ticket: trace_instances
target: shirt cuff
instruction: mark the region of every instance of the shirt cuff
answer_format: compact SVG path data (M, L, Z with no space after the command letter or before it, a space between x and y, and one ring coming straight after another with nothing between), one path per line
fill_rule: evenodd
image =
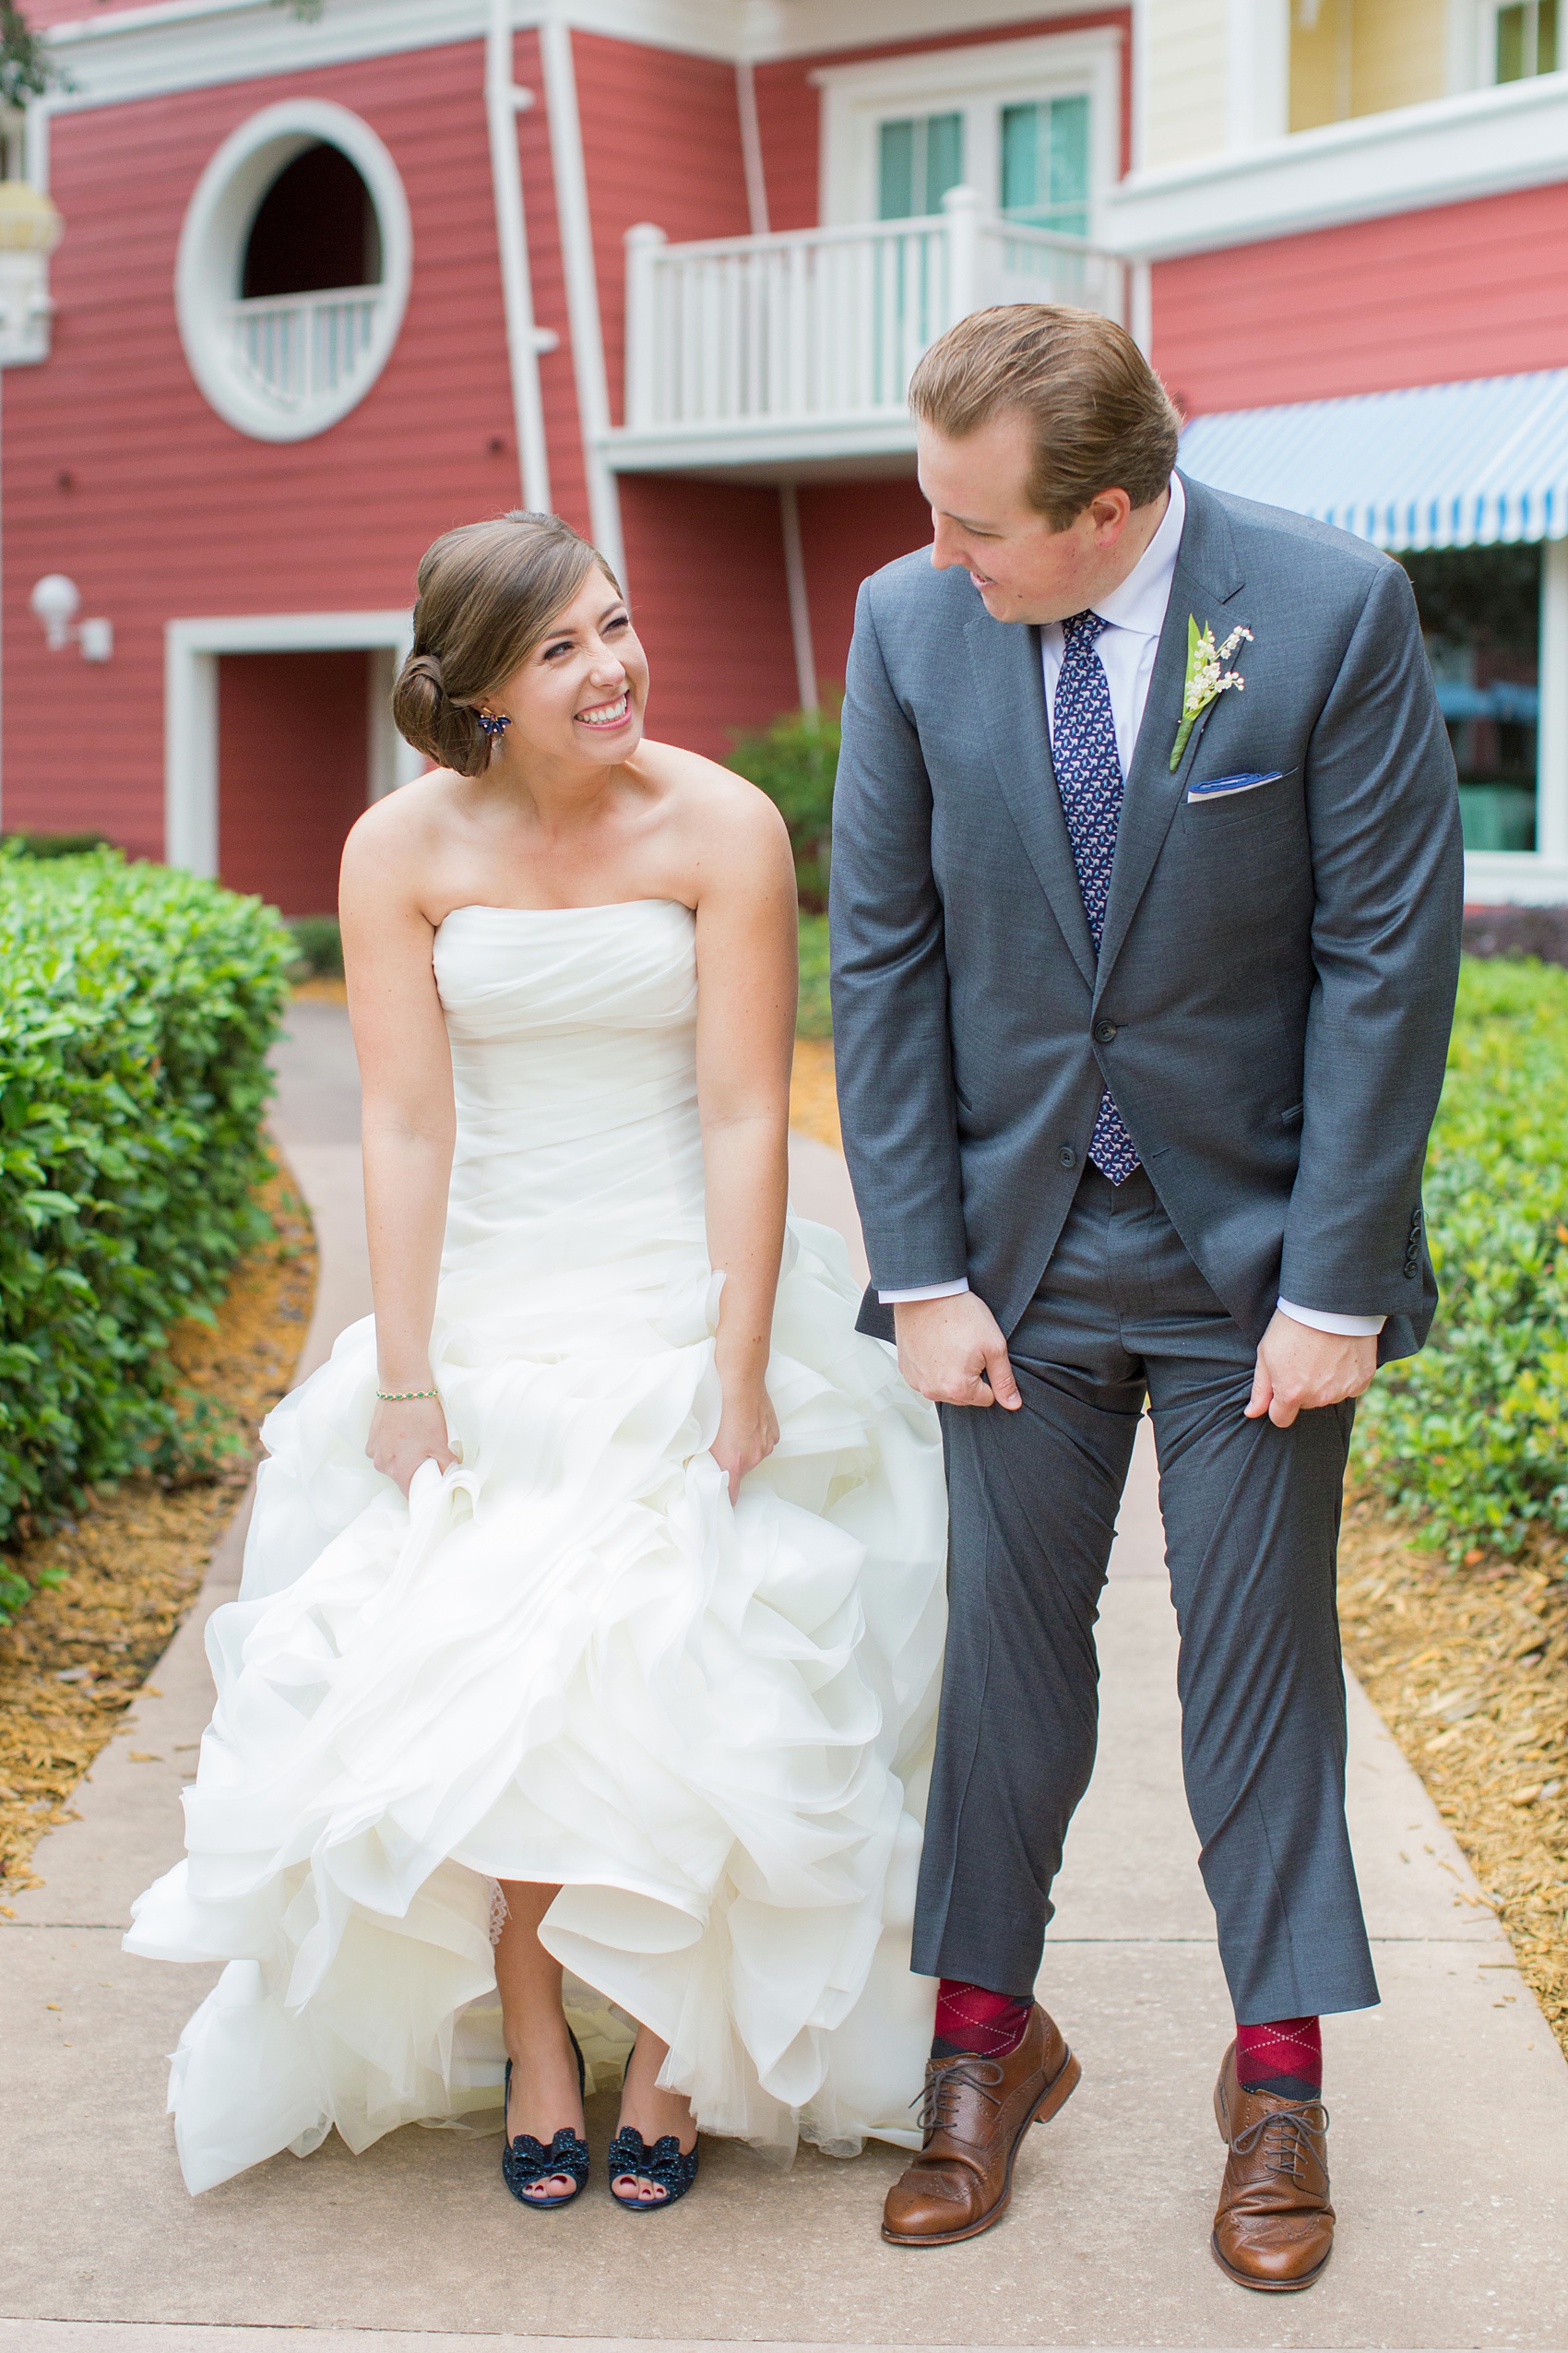
M952 1297L967 1292L970 1288L966 1277L942 1284L898 1290L879 1290L878 1297L882 1304L907 1303Z
M1375 1337L1381 1334L1387 1318L1384 1315L1366 1316L1305 1308L1281 1297L1277 1301L1279 1311L1299 1324L1334 1336L1358 1337Z

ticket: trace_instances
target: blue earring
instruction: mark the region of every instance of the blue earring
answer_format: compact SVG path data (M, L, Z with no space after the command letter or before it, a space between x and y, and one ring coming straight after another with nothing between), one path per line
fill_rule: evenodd
M481 707L476 714L482 730L492 743L504 733L512 722L509 715L498 715Z

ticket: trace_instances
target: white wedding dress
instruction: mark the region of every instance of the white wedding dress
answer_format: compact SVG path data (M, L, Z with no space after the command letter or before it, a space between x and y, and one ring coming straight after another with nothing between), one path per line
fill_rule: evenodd
M935 1987L909 1974L909 1930L944 1622L945 1507L935 1413L901 1383L887 1348L853 1331L857 1292L837 1234L790 1219L767 1379L781 1438L732 1507L709 1446L719 1415L695 1069L695 923L683 905L652 900L552 911L461 908L438 929L434 966L452 1044L458 1129L431 1361L461 1464L418 1474L410 1503L364 1457L375 1377L373 1322L345 1331L327 1363L270 1415L240 1599L214 1614L207 1638L219 1696L186 1807L188 1857L137 1901L126 1946L137 1955L228 1965L181 2037L169 2092L186 2183L198 2191L287 2147L305 2156L335 2127L355 2151L401 2124L498 2117L504 2060L490 1937L498 1878L561 1884L542 1939L568 1968L568 2012L603 2067L642 2018L671 2046L664 2080L691 2097L701 2126L788 2154L798 2132L847 2155L869 2133L911 2145Z

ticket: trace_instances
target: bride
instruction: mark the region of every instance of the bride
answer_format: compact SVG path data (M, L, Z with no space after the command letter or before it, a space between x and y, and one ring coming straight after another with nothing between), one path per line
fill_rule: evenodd
M452 2123L505 2103L504 2176L521 2204L553 2208L582 2190L587 2063L625 2070L610 2187L631 2211L657 2210L691 2186L699 2128L788 2155L798 2133L841 2155L869 2133L919 2146L911 2117L931 2033L934 1987L909 1974L909 1928L944 1625L944 1504L936 1417L898 1378L890 1349L855 1333L856 1291L839 1237L786 1215L786 1130L796 985L794 883L783 825L761 793L704 758L643 739L648 665L609 567L558 517L521 514L447 533L421 564L414 646L393 700L398 725L440 765L362 816L343 859L342 915L351 1016L362 1076L365 1182L374 1311L269 1418L240 1598L210 1622L218 1702L186 1805L188 1857L137 1901L129 1950L228 1966L182 2035L169 2089L184 2176L194 2193L337 2129L356 2152L405 2122Z

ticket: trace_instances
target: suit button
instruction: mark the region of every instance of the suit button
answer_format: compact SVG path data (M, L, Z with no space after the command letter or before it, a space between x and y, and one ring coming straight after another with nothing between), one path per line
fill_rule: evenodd
M1095 1025L1094 1037L1097 1041L1102 1044L1108 1044L1115 1039L1118 1033L1118 1025L1108 1019L1102 1019Z
M1059 1161L1063 1169L1070 1170L1075 1165L1076 1156L1075 1149L1071 1145L1063 1143L1059 1148L1058 1155Z

